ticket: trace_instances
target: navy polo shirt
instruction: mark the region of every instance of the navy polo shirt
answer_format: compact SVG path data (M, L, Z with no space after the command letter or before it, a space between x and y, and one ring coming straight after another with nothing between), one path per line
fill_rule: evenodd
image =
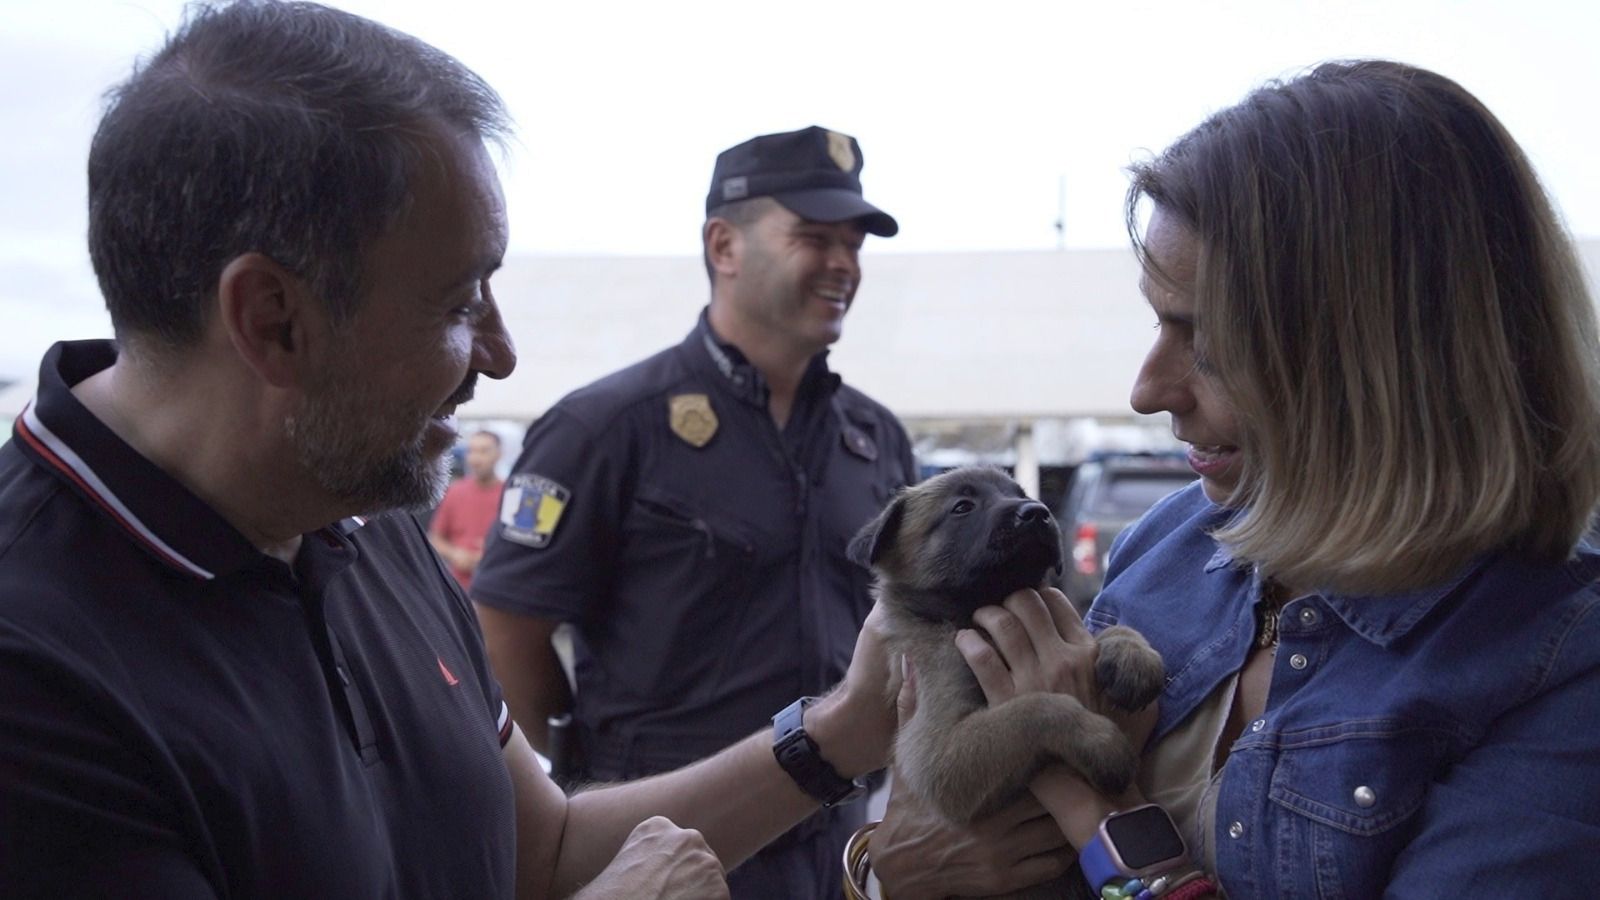
M259 552L206 504L115 436L71 395L69 387L114 362L114 345L98 341L57 344L44 359L38 395L0 452L0 894L29 896L248 897L508 897L514 886L513 790L500 753L511 724L483 650L470 607L410 516L349 519L305 536L293 567Z
M584 754L597 778L636 777L694 761L754 731L799 695L822 693L844 676L862 620L872 606L869 573L846 558L847 543L915 473L910 442L891 412L831 374L821 354L807 371L787 425L780 431L769 414L766 383L736 349L717 340L704 315L682 343L568 395L530 427L472 587L473 599L491 607L577 624L575 719Z

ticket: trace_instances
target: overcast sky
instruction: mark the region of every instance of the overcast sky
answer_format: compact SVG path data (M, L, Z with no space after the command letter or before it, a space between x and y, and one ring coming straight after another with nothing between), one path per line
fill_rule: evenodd
M337 5L418 35L473 66L503 93L518 124L518 142L503 162L514 253L604 255L695 254L711 164L718 150L756 134L819 124L856 135L864 148L866 197L900 219L901 236L869 244L869 253L1054 248L1058 211L1064 210L1066 247L1120 246L1123 168L1263 81L1331 57L1380 56L1426 65L1461 81L1499 115L1528 151L1576 235L1600 237L1600 117L1593 112L1600 93L1600 5L1591 0L1304 2L1285 0L940 3L933 0L816 0L804 3L578 0L574 2L343 0ZM108 333L84 250L84 161L103 93L180 21L183 4L169 0L0 0L0 265L0 380L30 375L51 340Z

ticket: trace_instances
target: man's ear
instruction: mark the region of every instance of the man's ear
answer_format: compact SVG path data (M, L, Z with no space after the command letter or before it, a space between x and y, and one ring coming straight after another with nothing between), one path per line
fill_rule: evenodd
M323 317L306 282L264 254L251 252L236 257L226 265L218 279L216 309L218 324L243 362L274 387L288 387L296 382L305 360L310 326Z
M711 268L720 275L726 277L736 274L738 267L738 259L742 236L738 228L728 221L718 217L713 217L704 224L703 231L703 239L706 256Z
M865 568L871 568L896 541L904 513L906 492L903 488L875 518L860 529L847 546L847 558Z

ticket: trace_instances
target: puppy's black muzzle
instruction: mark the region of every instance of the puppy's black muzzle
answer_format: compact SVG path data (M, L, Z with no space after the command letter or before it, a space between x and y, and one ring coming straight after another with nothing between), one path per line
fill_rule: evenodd
M1029 500L1020 504L1016 509L1013 514L1018 525L1024 527L1035 524L1050 523L1052 519L1050 511L1043 503L1037 501Z
M990 547L1007 561L1002 565L1023 581L1021 586L1033 586L1048 570L1060 568L1062 558L1060 533L1049 509L1044 503L1030 499L1013 501L1009 507L996 510L999 514L989 540Z
M1011 516L1011 531L1018 535L1052 546L1059 543L1059 532L1049 508L1043 503L1032 500L1026 500L1017 505Z

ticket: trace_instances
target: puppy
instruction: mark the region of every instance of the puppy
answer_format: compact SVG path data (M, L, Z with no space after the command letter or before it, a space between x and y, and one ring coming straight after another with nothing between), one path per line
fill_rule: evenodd
M955 823L966 823L998 810L1019 797L1037 770L1052 762L1064 762L1105 794L1117 795L1132 782L1138 754L1114 723L1068 695L1035 692L989 708L975 676L953 643L956 631L972 626L972 612L1024 588L1039 588L1062 561L1062 539L1047 506L1030 499L1003 471L988 466L955 469L903 490L850 542L849 556L875 572L877 597L885 606L889 651L910 656L915 664L918 708L897 734L894 751L901 788L911 790ZM1120 708L1140 709L1158 696L1165 673L1159 656L1138 633L1119 625L1101 632L1095 676L1105 697ZM1060 879L1011 896L1019 897L1088 896L1076 866Z

